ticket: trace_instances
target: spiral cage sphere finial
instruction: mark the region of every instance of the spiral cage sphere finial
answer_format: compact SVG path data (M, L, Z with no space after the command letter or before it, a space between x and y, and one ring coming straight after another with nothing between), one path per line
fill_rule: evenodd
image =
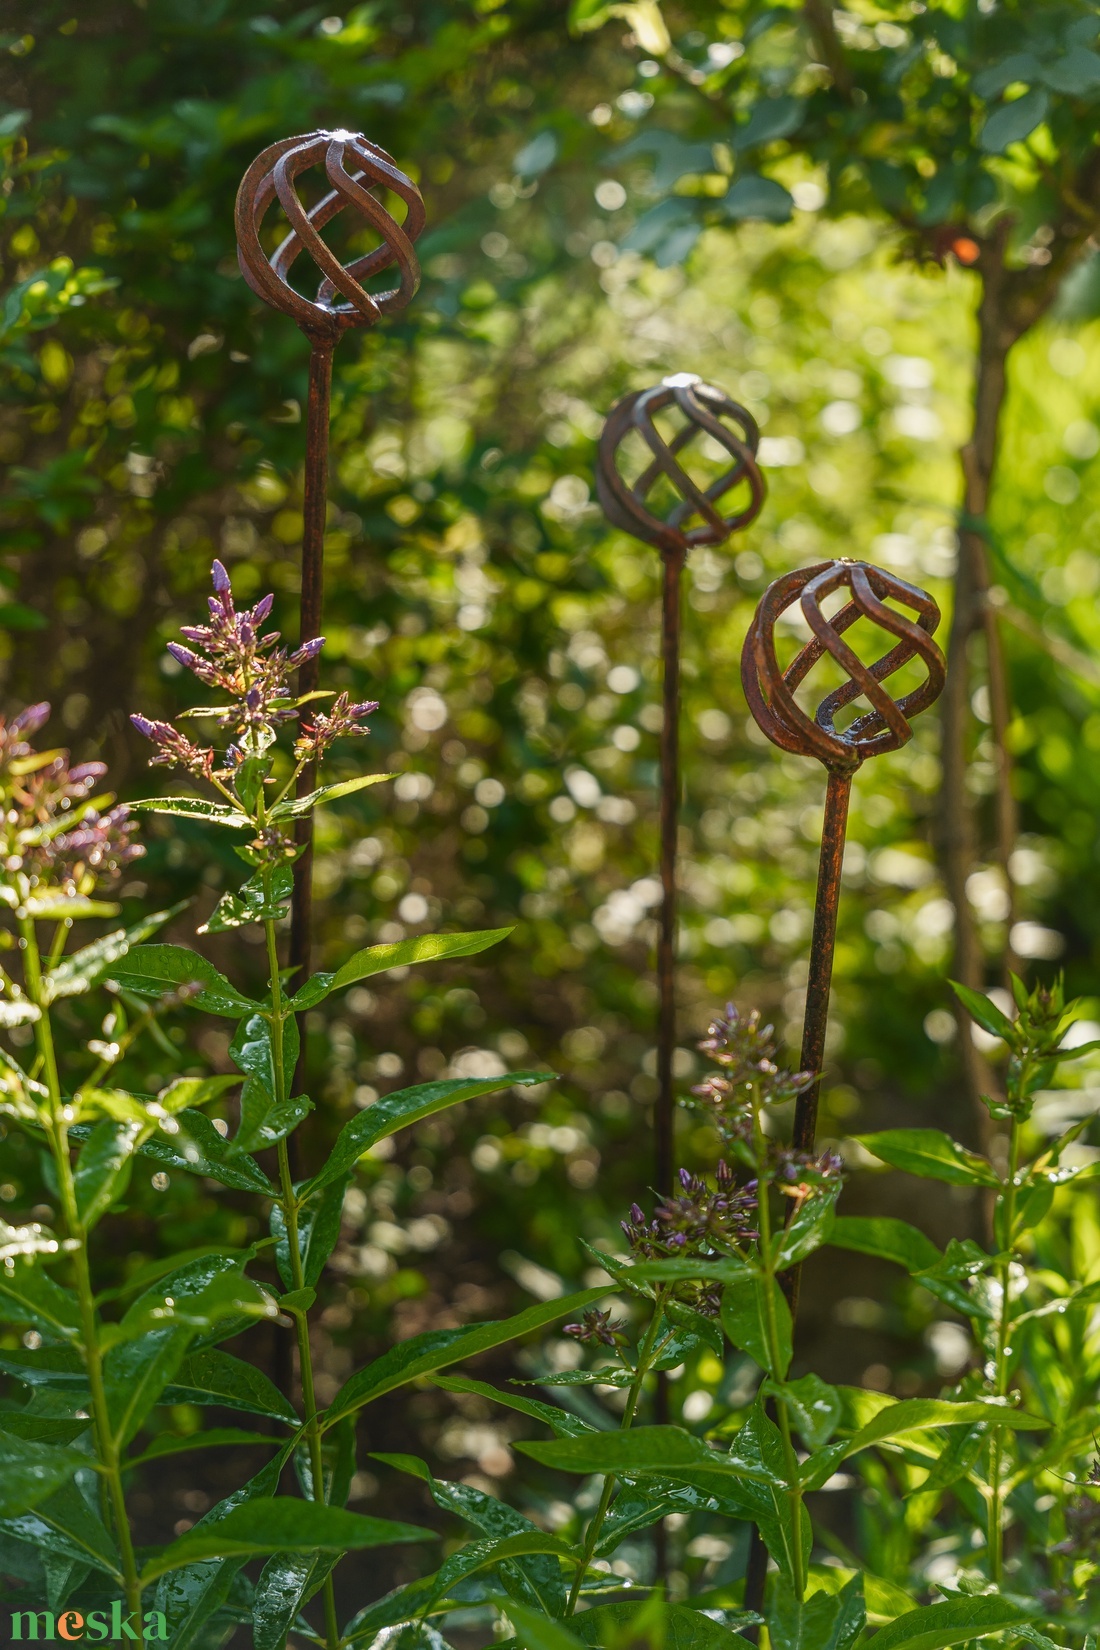
M374 324L382 315L404 308L419 287L420 271L413 244L423 228L426 216L419 190L384 150L359 134L339 130L315 132L278 141L263 151L249 167L238 190L235 214L240 268L251 289L271 306L291 316L309 336L333 341L347 328ZM379 234L381 245L344 266L323 240L320 230L346 209ZM260 230L265 215L276 198L290 223L289 232L270 258L261 244ZM322 277L315 301L304 297L289 284L290 268L303 253L312 260ZM307 210L297 192L297 180L313 166L322 166L332 189ZM382 185L405 202L408 215L401 226L370 191ZM398 286L373 296L362 283L391 266L398 271Z
M742 682L753 717L771 741L787 752L814 756L833 772L853 772L866 757L899 748L913 735L909 719L933 703L943 688L946 668L943 655L932 637L941 617L937 603L927 593L878 567L859 561L842 559L799 570L774 581L761 599L746 637L742 655ZM833 657L849 679L822 699L812 719L798 704L793 695L813 666L826 655ZM774 636L776 621L797 601L814 635L784 672L778 664ZM843 639L843 633L863 616L897 641L895 645L867 666ZM912 658L922 659L928 674L918 687L896 701L882 684ZM835 727L836 714L863 695L873 707L841 732ZM839 589L848 589L849 601L829 618L823 613L820 602ZM915 617L885 605L893 599Z
M607 518L616 526L665 553L684 555L692 546L716 545L757 517L764 503L765 483L756 459L760 431L750 413L720 390L689 374L674 374L653 387L625 396L611 409L598 444L596 471L597 496ZM731 464L714 482L702 489L679 462L679 453L698 435L711 436L730 456ZM618 469L618 452L631 430L639 432L653 457L636 481L628 485ZM648 505L649 494L664 476L680 499L666 517L658 516ZM675 405L686 422L671 440L666 441L654 424L654 415ZM739 485L748 486L748 497L742 509L727 515L718 508L719 500Z

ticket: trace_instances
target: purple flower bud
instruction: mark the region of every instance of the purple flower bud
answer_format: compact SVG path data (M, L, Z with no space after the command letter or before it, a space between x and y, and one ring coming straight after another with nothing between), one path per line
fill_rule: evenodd
M251 625L246 618L241 618L239 629L239 634L242 645L249 649L255 646L255 633Z
M632 1219L635 1223L640 1225L644 1223L644 1212L636 1202L631 1205L630 1211Z
M189 649L176 642L168 642L167 651L181 664L188 668L193 670L200 662L196 655Z
M687 1191L691 1189L693 1178L689 1171L682 1167L679 1169L679 1179L684 1190Z
M216 558L211 566L212 580L215 591L221 594L231 589L231 582L224 565Z
M272 609L274 598L272 593L268 593L251 609L251 619L254 626L259 626L269 615Z
M254 685L248 689L245 698L246 705L250 711L257 711L260 707L262 703L262 696L258 687Z
M29 735L35 733L49 718L51 707L49 702L40 702L26 707L13 718L11 725L11 731Z
M151 739L155 738L155 724L147 718L137 713L133 713L129 718L133 726L145 737Z
M69 776L71 781L77 784L81 784L102 778L107 772L106 764L96 761L91 761L72 767Z

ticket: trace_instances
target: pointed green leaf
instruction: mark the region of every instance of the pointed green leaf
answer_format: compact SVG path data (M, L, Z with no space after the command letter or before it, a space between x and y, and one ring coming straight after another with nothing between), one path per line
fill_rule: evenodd
M792 1322L789 1304L777 1281L757 1276L727 1284L723 1292L721 1307L722 1326L733 1344L746 1352L776 1379L781 1380L786 1376L792 1354ZM773 1369L772 1342L772 1324L780 1366Z
M163 1396L163 1402L174 1404L213 1405L274 1418L293 1426L299 1425L299 1417L287 1398L278 1390L262 1370L220 1349L212 1348L193 1353L184 1359Z
M261 1446L274 1449L282 1440L274 1435L247 1431L235 1428L211 1428L182 1436L166 1433L158 1435L141 1454L129 1457L123 1464L127 1471L152 1461L204 1449L220 1449L238 1446Z
M162 1128L140 1148L140 1154L155 1161L166 1168L173 1168L214 1179L224 1186L274 1197L275 1189L253 1158L242 1152L235 1152L232 1142L228 1142L203 1112L185 1110L169 1121L176 1126L171 1133Z
M256 1586L252 1611L253 1650L285 1650L288 1632L293 1625L301 1607L322 1583L337 1561L339 1555L328 1552L302 1552L291 1551L274 1554L265 1565Z
M305 1283L311 1286L317 1283L340 1235L344 1196L351 1177L350 1173L322 1187L303 1200L299 1208L298 1227L299 1250ZM271 1213L271 1230L277 1239L276 1256L281 1278L288 1288L293 1281L290 1246L281 1204L275 1203Z
M133 1155L142 1132L142 1125L133 1121L120 1122L105 1117L95 1125L80 1151L73 1176L78 1214L85 1231L90 1231L113 1202L124 1195L129 1182Z
M498 1601L500 1608L505 1611L515 1630L515 1642L519 1650L585 1650L585 1641L577 1637L565 1624L540 1610L509 1599Z
M87 1467L89 1459L84 1452L20 1438L0 1431L0 1518L8 1518L28 1511L53 1493L81 1467Z
M184 985L194 985L200 988L191 1001L193 1006L204 1011L233 1018L260 1012L260 1005L244 997L231 984L206 958L188 948L172 945L140 945L129 950L119 966L112 969L112 975L122 987L140 996L157 997L177 990Z
M954 1401L935 1399L908 1399L884 1407L847 1442L845 1459L872 1444L900 1437L912 1432L945 1426L971 1424L979 1421L992 1422L1018 1430L1046 1430L1051 1424L1044 1419L1020 1411L996 1400Z
M810 1373L795 1381L785 1383L767 1382L767 1390L784 1403L792 1420L810 1449L817 1450L826 1444L841 1421L843 1408L840 1396L836 1389L815 1374Z
M994 1595L979 1595L952 1599L920 1607L905 1614L878 1630L869 1643L878 1650L945 1650L948 1646L983 1637L1026 1621L1026 1615L1017 1603Z
M80 1335L80 1311L76 1297L53 1280L34 1259L27 1257L13 1259L10 1263L0 1266L0 1320L11 1324L30 1325L49 1337L75 1341Z
M86 992L100 982L129 951L163 926L185 908L185 901L168 909L152 914L126 929L119 929L60 959L46 975L43 984L47 1003Z
M489 1078L467 1078L443 1079L392 1093L370 1105L347 1123L338 1138L325 1166L303 1189L308 1193L342 1177L372 1145L402 1128L455 1104L515 1086L529 1086L548 1081L554 1074L546 1072L520 1072Z
M87 1562L122 1582L120 1557L111 1537L99 1517L89 1506L74 1483L64 1485L36 1506L33 1511L15 1517L0 1519L0 1531L77 1562Z
M890 1130L854 1137L868 1152L894 1167L924 1177L955 1184L999 1187L1000 1181L988 1160L968 1150L937 1129L918 1128Z
M339 1392L322 1418L325 1427L375 1399L415 1379L511 1341L579 1310L606 1295L606 1289L597 1288L533 1306L508 1319L465 1328L425 1332L397 1345L372 1364L353 1375Z
M576 1617L571 1625L586 1646L601 1646L608 1642L636 1646L662 1645L663 1650L744 1650L749 1641L726 1625L688 1604L670 1603L656 1595L644 1601L627 1601L595 1605ZM747 1622L754 1619L750 1612Z
M556 1437L578 1436L598 1429L589 1422L555 1406L520 1395L498 1389L488 1384L465 1377L437 1376L432 1383L445 1391L475 1394L514 1410L540 1420L550 1427Z
M828 1240L832 1246L891 1260L911 1272L933 1267L942 1257L935 1245L922 1231L905 1221L892 1217L837 1216Z
M1008 1018L986 994L955 981L950 981L953 991L978 1025L989 1034L1011 1044L1016 1039L1016 1029Z
M323 786L303 797L291 799L279 803L269 811L269 819L274 822L304 816L315 808L379 783L394 778L392 773L361 775L349 780Z
M397 1544L439 1539L434 1532L421 1527L352 1513L342 1508L285 1497L240 1504L214 1525L193 1528L145 1566L141 1578L143 1586L171 1571L205 1558L250 1557L291 1550L344 1552Z
M776 1237L776 1266L782 1271L801 1263L807 1256L828 1240L835 1218L835 1208L840 1189L839 1182L828 1186L816 1188L811 1194L803 1199L794 1216Z
M788 1578L780 1577L774 1590L768 1615L769 1639L773 1650L849 1650L864 1628L866 1616L861 1575L852 1577L839 1591L817 1591L807 1598L799 1598Z
M988 154L1003 154L1011 144L1025 140L1045 119L1050 107L1050 95L1045 89L1037 88L1026 93L1017 100L1001 105L987 118L979 137L980 147Z
M183 796L142 799L129 805L133 808L171 816L198 820L235 829L251 828L252 822L246 814L225 804L194 797Z
M289 1007L296 1012L314 1006L334 991L397 966L407 966L429 961L474 955L503 940L513 929L507 928L472 933L424 935L393 943L366 948L356 953L335 972L315 974L305 982L290 1002Z

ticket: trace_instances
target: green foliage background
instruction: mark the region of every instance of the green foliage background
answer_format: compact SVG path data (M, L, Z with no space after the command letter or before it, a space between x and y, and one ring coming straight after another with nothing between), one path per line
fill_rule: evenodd
M0 547L5 698L54 700L53 737L106 758L123 795L149 788L127 713L173 714L189 690L163 646L203 603L212 556L225 559L241 602L272 586L291 634L297 583L306 344L289 322L258 307L235 269L231 203L244 166L270 140L317 125L363 129L420 182L428 204L423 290L406 313L337 352L326 604L327 682L381 700L368 755L401 776L321 815L317 879L321 952L446 925L516 927L500 952L373 983L310 1021L314 1143L398 1080L547 1062L562 1081L425 1124L352 1193L319 1350L329 1397L363 1344L475 1317L584 1277L576 1236L600 1242L648 1183L655 1002L649 951L656 894L657 557L605 528L590 495L593 440L613 399L672 370L701 371L744 400L762 424L771 497L760 520L729 548L692 558L686 616L681 1080L690 1082L693 1041L726 998L767 1011L797 1044L823 775L764 744L746 719L737 666L747 614L770 578L817 556L868 555L947 599L973 360L975 280L962 266L912 258L938 231L926 201L907 231L854 178L826 204L821 172L845 157L771 154L796 203L735 224L707 205L729 186L718 115L697 115L691 81L669 81L637 48L648 12L576 35L559 3L361 5L338 18L282 0L105 0L85 10L42 0L4 38L0 454L7 465ZM1011 728L1023 829L1016 867L1034 967L1064 966L1072 994L1097 996L1098 523L1097 332L1086 273L1015 352L992 526L1017 712ZM955 1075L944 978L952 934L927 830L940 779L936 719L925 716L910 747L869 766L857 782L839 940L835 1030L822 1133L937 1121L974 1133ZM875 1306L881 1274L854 1260L851 1273L806 1280L804 1355L828 1379L888 1378L906 1396L937 1380L922 1316L906 1297ZM138 1175L113 1264L128 1268L159 1247L247 1237L250 1217L191 1181L159 1194ZM231 870L186 823L152 823L126 908L192 898L174 936L188 940ZM430 1393L403 1404L391 1421L493 1483L510 1470L506 1435L472 1399ZM3 1144L1 1198L23 1214L51 1198L29 1149ZM759 8L696 6L676 18L678 41L739 40ZM150 1051L142 1078L227 1065L224 1038L212 1024L196 1048ZM971 890L992 970L1006 939L997 874L980 864ZM749 63L765 81L782 55L784 21L749 38ZM192 1478L166 1489L156 1517L197 1515L206 1503ZM940 1237L968 1232L978 1210L953 1198L930 1213ZM970 778L981 809L994 781L988 735L980 732ZM712 1139L685 1119L683 1159L708 1162ZM631 143L657 94L664 139ZM349 747L328 776L356 770L363 747Z

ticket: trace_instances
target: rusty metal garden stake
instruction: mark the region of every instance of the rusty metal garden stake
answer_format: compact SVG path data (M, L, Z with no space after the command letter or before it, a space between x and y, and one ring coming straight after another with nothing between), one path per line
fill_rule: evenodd
M663 714L660 749L660 870L662 898L657 964L659 999L658 1054L658 1093L655 1114L655 1188L662 1196L671 1190L673 1169L673 1057L676 1040L674 977L676 926L676 867L679 806L680 612L681 576L690 548L716 545L757 517L764 501L764 482L755 457L759 437L756 424L747 410L692 374L675 374L654 387L630 394L614 404L598 443L596 482L598 498L609 522L660 551L663 564L662 630ZM695 437L708 434L728 453L733 463L704 489L678 463L678 454ZM653 457L635 481L628 484L618 466L619 451L632 430L641 436ZM665 517L655 514L646 502L663 477L679 500ZM654 425L654 415L675 406L685 423L668 442ZM727 516L718 509L718 501L740 484L749 490L743 508Z
M792 1143L799 1151L813 1152L828 1016L843 854L852 778L866 758L904 745L912 736L910 718L933 703L944 686L945 660L933 637L941 613L931 596L886 571L863 562L842 559L799 570L774 581L759 604L744 643L741 678L752 715L768 738L786 752L817 757L828 773L810 956L800 1066L815 1078L797 1097ZM814 665L828 654L849 678L822 700L812 718L797 702L794 694ZM775 622L797 601L814 635L784 671L779 666L775 645ZM842 637L861 617L896 639L896 645L866 666ZM768 1555L755 1531L746 1579L745 1607L760 1609ZM922 683L896 701L882 684L913 658L922 660L927 673ZM862 696L872 707L841 732L835 725L836 715ZM783 1279L793 1314L797 1311L800 1268L795 1267ZM850 600L829 618L822 612L822 601L845 588ZM916 617L885 605L890 599Z
M238 192L235 215L240 269L248 284L268 305L292 317L310 342L301 567L300 643L320 635L323 597L323 550L328 478L329 407L333 350L345 330L374 325L382 316L404 308L419 287L420 271L413 245L424 226L425 214L420 192L386 152L361 135L337 129L283 139L266 148L247 169ZM310 970L312 826L308 815L297 823L297 839L303 850L295 866L289 959L299 985ZM346 209L379 238L380 245L344 266L321 236L320 230ZM286 215L290 229L270 256L260 240L263 218L276 199ZM315 299L305 297L290 284L291 266L304 253L323 276ZM298 179L314 167L322 167L331 188L311 207L304 206L297 192ZM371 191L380 186L405 202L406 218L401 226ZM395 265L400 283L392 290L371 294L363 283ZM301 666L298 683L299 696L316 691L319 663L316 657ZM299 777L299 796L316 788L316 773L312 767Z

